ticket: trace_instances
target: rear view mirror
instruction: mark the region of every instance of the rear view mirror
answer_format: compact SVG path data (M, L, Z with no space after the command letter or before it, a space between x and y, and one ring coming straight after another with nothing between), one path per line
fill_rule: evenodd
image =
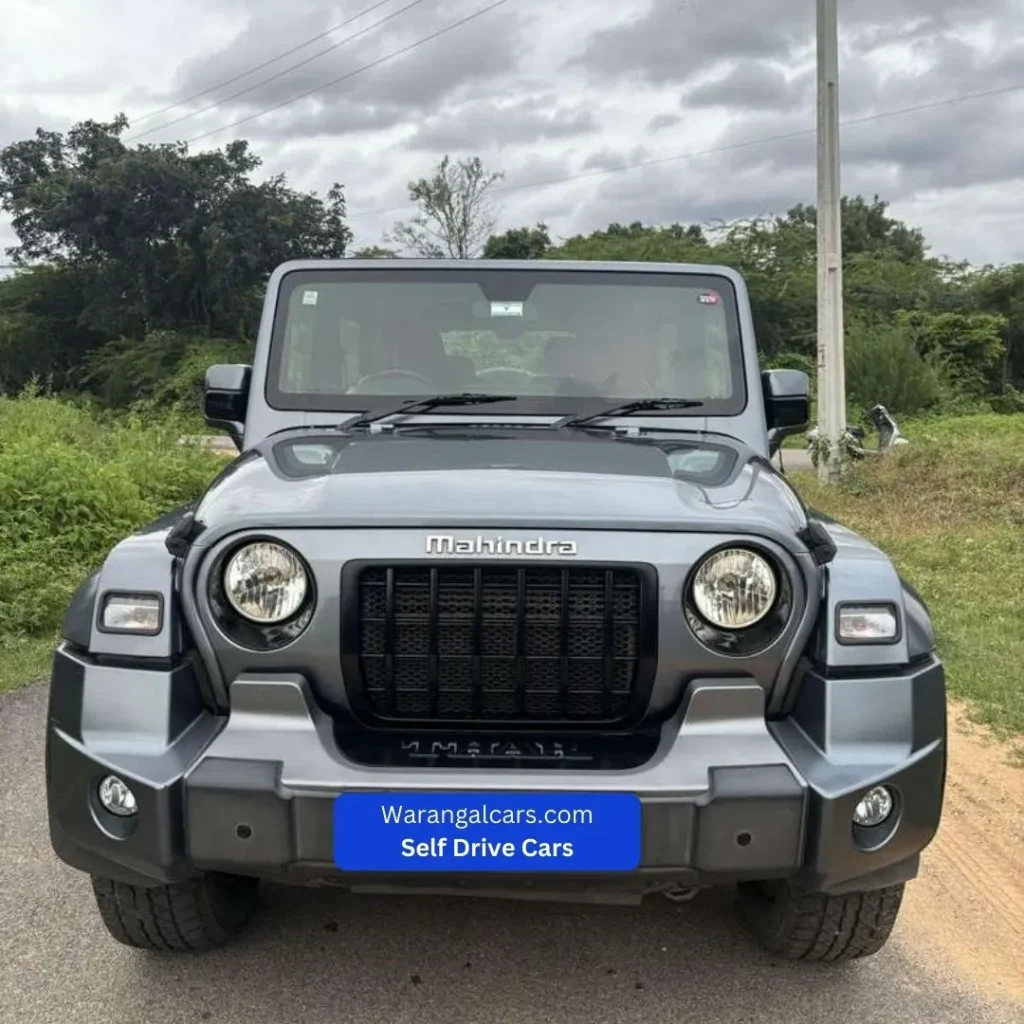
M776 369L762 372L762 381L769 449L771 455L775 454L785 437L801 432L807 428L810 416L810 392L808 375L802 371L790 369Z
M208 368L205 379L204 396L204 414L207 424L212 427L226 430L241 451L248 401L252 366L244 364L218 364Z

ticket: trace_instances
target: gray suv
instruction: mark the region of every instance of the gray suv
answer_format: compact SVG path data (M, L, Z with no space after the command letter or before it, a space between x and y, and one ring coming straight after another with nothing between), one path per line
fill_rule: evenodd
M211 366L206 378L205 416L240 449L196 504L175 510L120 542L72 599L53 666L46 742L51 843L64 862L90 875L102 920L117 941L153 950L195 950L228 941L252 915L260 881L332 884L355 891L461 893L627 902L658 893L681 900L708 886L735 886L740 909L767 950L786 957L835 962L876 952L891 934L904 889L939 824L947 759L944 677L926 607L877 547L806 506L770 460L782 439L808 425L808 377L796 371L760 371L747 290L737 272L713 266L552 262L351 260L287 263L271 276L252 366Z

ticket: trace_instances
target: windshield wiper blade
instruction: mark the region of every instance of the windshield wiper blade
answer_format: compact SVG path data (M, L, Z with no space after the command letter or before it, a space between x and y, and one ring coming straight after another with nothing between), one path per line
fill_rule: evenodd
M564 428L582 426L604 419L620 416L628 416L638 412L695 408L705 405L700 401L676 398L651 398L631 401L581 416L572 415L554 423L552 428Z
M371 410L354 420L343 424L346 430L367 428L370 424L394 415L423 412L442 406L465 406L517 400L515 395L500 395L463 392L461 393L441 394L424 398L411 399L377 410Z

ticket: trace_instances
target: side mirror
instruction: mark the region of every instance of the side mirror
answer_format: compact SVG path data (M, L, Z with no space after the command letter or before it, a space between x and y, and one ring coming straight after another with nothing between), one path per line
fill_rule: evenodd
M206 373L204 392L204 417L209 426L226 430L239 450L241 450L248 402L252 366L243 364L220 364L209 367Z
M761 376L765 407L769 449L771 456L776 453L785 437L804 431L808 425L810 417L810 391L808 375L802 371L790 369L776 369L763 372Z

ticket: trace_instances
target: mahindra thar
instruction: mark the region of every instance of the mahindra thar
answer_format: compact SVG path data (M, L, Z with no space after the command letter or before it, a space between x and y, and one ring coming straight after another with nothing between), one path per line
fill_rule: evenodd
M353 890L629 902L658 893L681 900L708 886L732 886L740 911L769 952L828 963L876 953L889 938L904 892L939 824L946 769L945 681L925 603L873 544L808 507L771 461L783 438L808 426L808 376L792 370L760 370L748 294L738 273L718 266L552 262L344 260L288 262L271 276L252 365L211 366L206 376L205 417L239 448L201 498L124 538L73 596L52 665L46 756L50 836L59 858L91 877L100 916L115 940L153 950L194 950L222 943L240 931L256 905L259 881L338 885Z

